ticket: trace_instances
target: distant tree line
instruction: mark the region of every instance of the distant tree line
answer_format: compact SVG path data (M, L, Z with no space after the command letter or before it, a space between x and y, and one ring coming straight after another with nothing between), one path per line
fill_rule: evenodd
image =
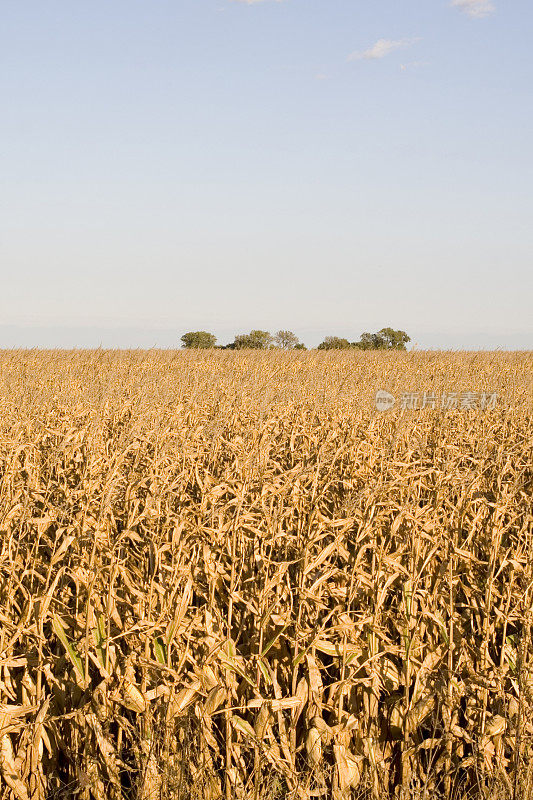
M363 332L358 342L350 342L346 339L328 335L318 347L319 350L343 349L376 350L406 350L406 344L410 341L410 337L403 330L395 330L387 326L376 333Z
M292 331L280 330L274 335L266 331L258 330L252 330L249 334L238 334L232 343L225 345L216 345L217 339L213 334L205 331L197 331L185 333L181 338L182 346L187 349L226 349L235 350L248 349L261 350L272 349L295 350L307 350L305 346ZM350 349L367 350L406 350L406 344L410 341L410 337L403 331L386 327L375 333L364 332L358 342L351 342L347 339L334 336L327 336L322 343L318 345L318 350L346 350Z

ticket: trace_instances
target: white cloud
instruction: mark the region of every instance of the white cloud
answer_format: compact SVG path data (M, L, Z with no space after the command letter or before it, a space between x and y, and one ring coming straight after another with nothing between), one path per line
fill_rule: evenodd
M412 69L417 69L428 65L429 62L418 61L415 61L406 63L400 65L400 67L402 71L406 71Z
M380 39L370 48L364 51L356 52L351 53L348 57L348 61L367 59L380 59L388 55L398 49L408 47L420 40L417 38L412 38L410 39L394 40L384 39Z
M476 18L480 18L485 17L495 12L496 8L494 2L491 0L452 0L452 6L456 7L471 17Z

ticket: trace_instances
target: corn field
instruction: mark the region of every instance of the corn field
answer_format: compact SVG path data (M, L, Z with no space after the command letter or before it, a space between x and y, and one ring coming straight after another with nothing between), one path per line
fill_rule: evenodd
M6 351L0 353L0 800L280 800L284 799L529 800L533 797L533 353L196 352ZM374 395L379 388L392 392L498 392L497 406L489 409L438 408L375 410Z

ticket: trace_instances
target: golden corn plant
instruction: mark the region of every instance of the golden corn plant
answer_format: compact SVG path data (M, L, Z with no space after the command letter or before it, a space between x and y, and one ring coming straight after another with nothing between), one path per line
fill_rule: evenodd
M526 800L533 797L533 525L533 357L532 353L218 352L7 351L0 354L0 800L126 800L270 800L316 798ZM435 408L376 410L373 397L379 388L393 393L498 392L497 407L484 410Z

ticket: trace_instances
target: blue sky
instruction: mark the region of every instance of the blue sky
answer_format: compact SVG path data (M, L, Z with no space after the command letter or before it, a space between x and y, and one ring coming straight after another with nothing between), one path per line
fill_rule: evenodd
M224 342L251 328L292 328L310 346L332 333L357 339L361 332L389 325L407 330L419 347L533 347L533 246L533 105L531 101L533 10L530 0L216 0L3 0L0 30L0 261L3 279L0 297L0 346L172 346L186 330L208 329Z

